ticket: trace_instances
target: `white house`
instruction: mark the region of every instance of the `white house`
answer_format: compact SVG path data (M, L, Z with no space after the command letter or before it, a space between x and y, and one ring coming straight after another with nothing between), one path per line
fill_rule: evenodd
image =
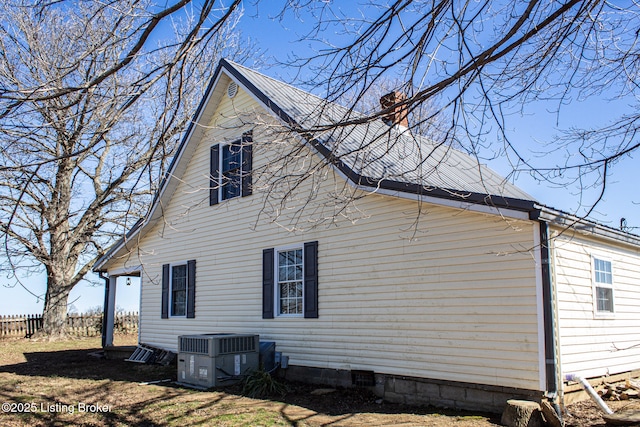
M570 373L592 378L640 369L640 237L546 208L465 153L410 134L404 126L395 124L403 110L388 113L386 120L362 125L352 113L350 124L338 129L326 125L348 116L348 110L224 59L219 63L212 81L145 219L139 223L97 263L94 269L108 276L107 307L112 313L117 276L141 275L140 342L176 352L178 335L205 333L254 333L277 344L278 350L289 356L287 377L348 387L364 378L387 400L499 411L509 397L562 398L567 386L563 378Z

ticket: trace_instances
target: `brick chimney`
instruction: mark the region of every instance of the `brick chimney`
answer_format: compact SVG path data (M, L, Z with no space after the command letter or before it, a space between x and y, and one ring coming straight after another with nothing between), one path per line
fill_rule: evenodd
M401 126L408 127L408 107L405 105L399 105L387 115L382 116L382 120L389 126L399 125ZM385 95L380 98L380 104L383 110L390 108L399 103L401 103L407 99L405 94L399 91L395 91Z

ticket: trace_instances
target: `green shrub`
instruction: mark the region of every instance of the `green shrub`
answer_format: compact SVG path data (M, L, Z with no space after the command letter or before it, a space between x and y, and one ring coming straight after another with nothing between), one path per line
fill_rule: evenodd
M284 396L288 391L286 384L278 381L270 374L261 368L253 372L246 377L244 379L242 383L242 393L247 396L254 398L273 396Z

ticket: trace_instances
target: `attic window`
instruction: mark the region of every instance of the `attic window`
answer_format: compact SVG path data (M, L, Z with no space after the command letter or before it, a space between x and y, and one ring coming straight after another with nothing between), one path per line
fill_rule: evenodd
M211 147L210 159L210 205L214 205L226 200L232 199L238 197L245 197L252 194L252 179L251 175L252 167L252 139L251 132L247 132L238 140L231 143L224 143L215 145Z
M229 98L233 98L237 93L238 89L238 85L234 82L232 82L228 85L227 90L227 95Z

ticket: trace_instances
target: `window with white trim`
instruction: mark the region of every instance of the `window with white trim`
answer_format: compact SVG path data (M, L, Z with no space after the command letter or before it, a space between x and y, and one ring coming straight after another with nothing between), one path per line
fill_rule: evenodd
M170 315L173 317L186 316L187 290L187 263L182 264L171 265L170 276L170 308L171 306Z
M195 318L196 270L196 260L192 259L185 262L178 262L162 265L162 283L161 306L161 318L166 319L170 317L178 317Z
M262 295L263 299L262 312L263 319L272 319L276 317L303 317L309 319L319 317L318 300L318 241L310 241L302 244L276 248L263 249L262 278Z
M303 255L303 246L292 249L278 250L276 258L276 300L278 315L303 315L303 294L304 290L303 285L304 272Z
M614 311L613 280L612 267L611 261L606 260L594 257L593 262L594 291L596 303L596 314L607 314L615 312Z
M223 143L212 146L210 152L210 205L215 205L223 201L239 197L245 197L252 194L252 134L251 132L247 132L242 135L242 138L230 143Z

